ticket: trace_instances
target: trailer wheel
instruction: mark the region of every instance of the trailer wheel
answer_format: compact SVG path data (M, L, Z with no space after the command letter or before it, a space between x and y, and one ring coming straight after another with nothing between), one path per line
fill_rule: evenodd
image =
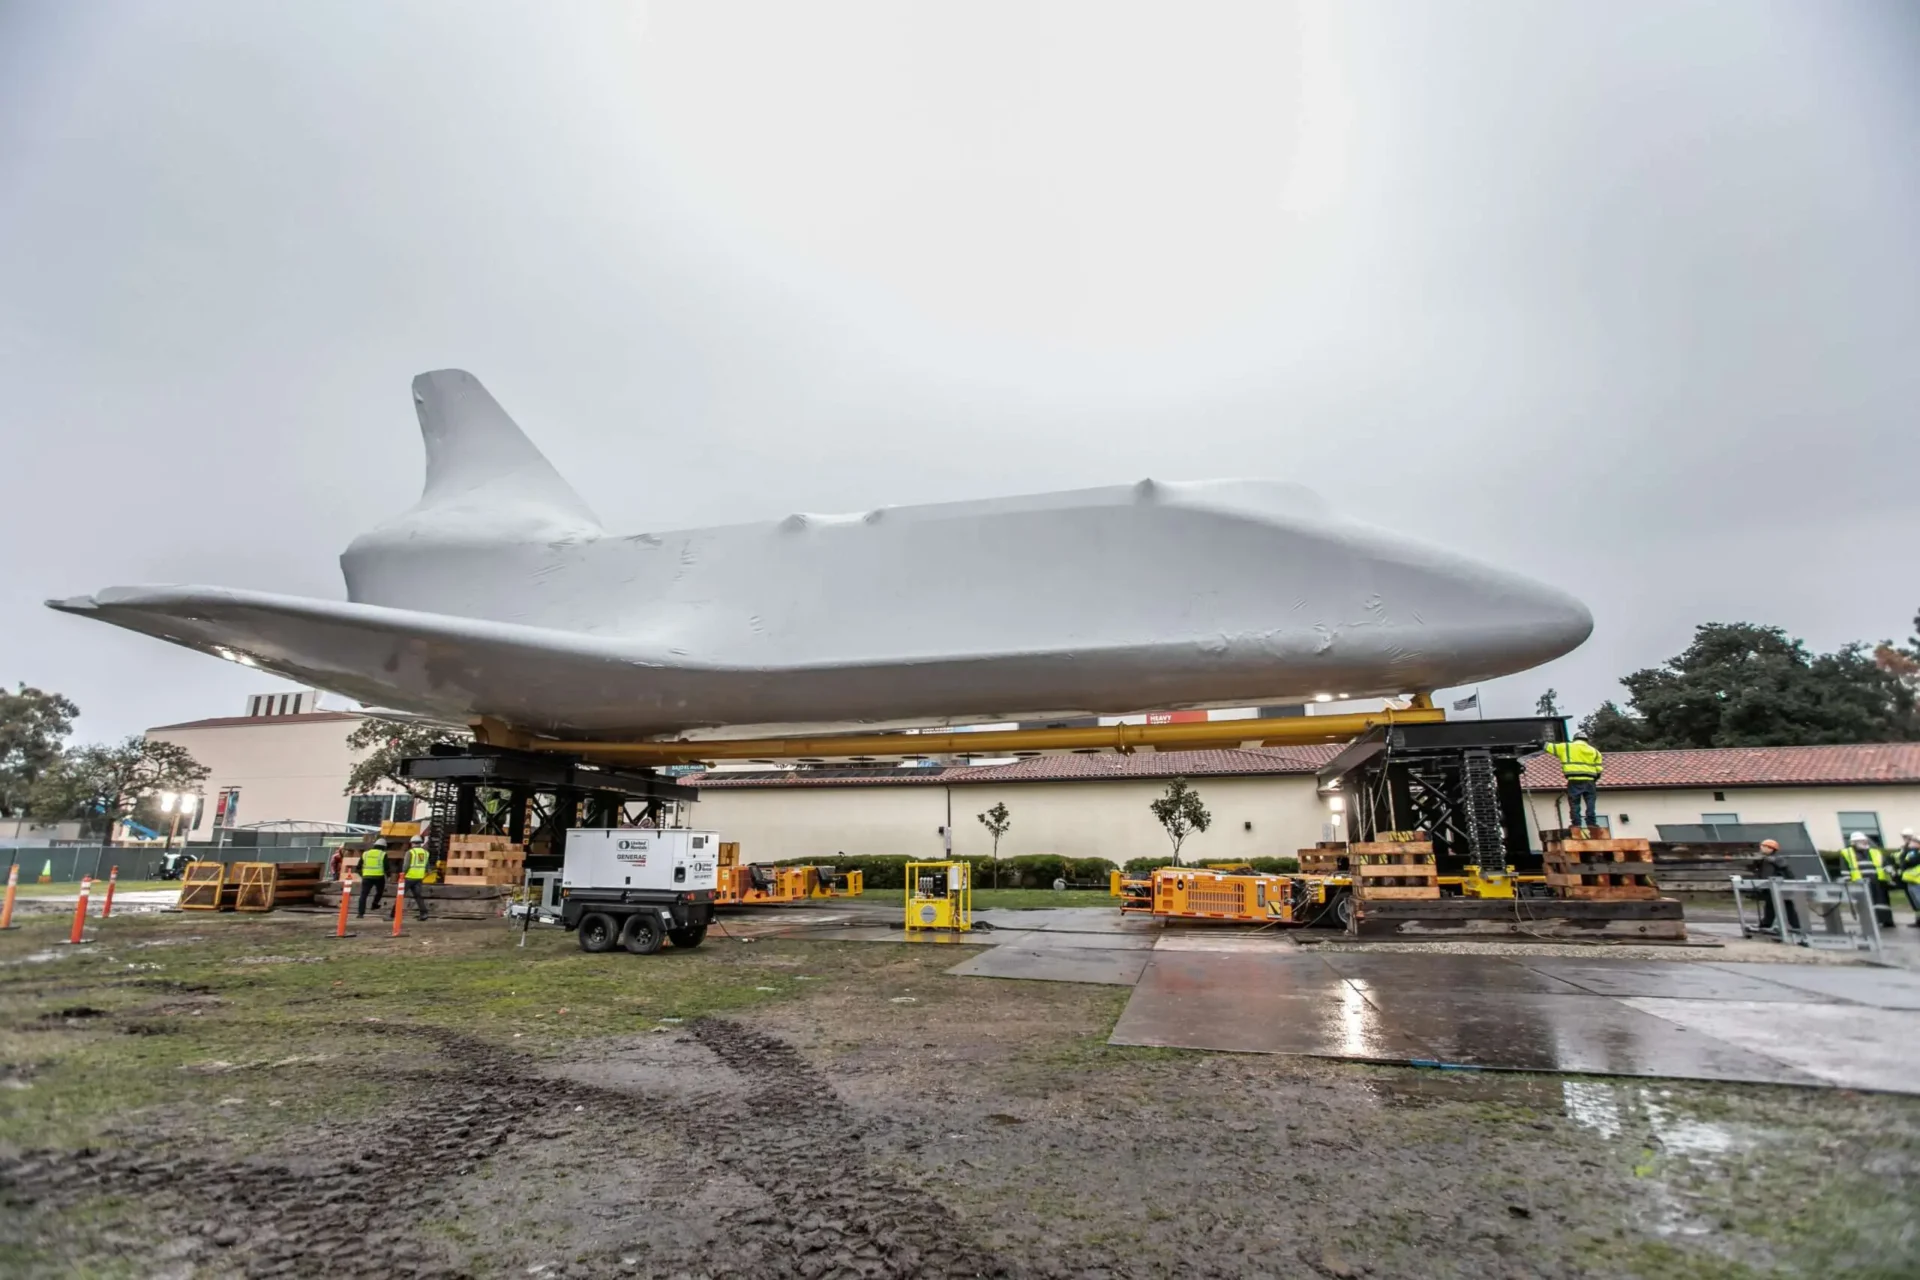
M630 953L641 955L654 954L660 949L663 939L663 931L657 915L651 911L640 911L628 917L620 934L620 943Z
M699 946L706 936L707 926L703 924L670 930L668 936L674 947L684 949L691 949Z
M1351 893L1340 893L1331 905L1331 913L1341 929L1346 930L1351 927L1354 911L1354 903Z
M578 927L578 943L583 951L593 954L605 953L612 948L618 935L614 923L610 917L602 913L590 913L582 919Z

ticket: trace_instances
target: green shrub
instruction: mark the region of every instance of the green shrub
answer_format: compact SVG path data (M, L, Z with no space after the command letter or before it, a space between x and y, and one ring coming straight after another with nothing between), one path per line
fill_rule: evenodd
M1299 869L1297 857L1259 857L1240 860L1250 866L1256 872L1264 874L1296 874ZM1173 865L1171 857L1134 858L1125 864L1124 870L1128 876L1135 878L1146 877L1156 868ZM1228 859L1211 859L1211 861L1224 862Z

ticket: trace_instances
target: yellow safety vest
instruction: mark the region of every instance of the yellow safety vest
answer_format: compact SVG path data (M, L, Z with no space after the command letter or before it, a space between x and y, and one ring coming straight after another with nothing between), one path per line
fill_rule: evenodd
M1547 751L1560 760L1566 781L1598 781L1604 770L1603 754L1589 743L1577 740L1569 743L1553 743L1547 745Z
M405 877L410 880L422 880L426 877L429 855L428 850L419 846L413 846L408 850Z
M1906 884L1920 885L1920 850L1910 849L1902 849L1901 854L1902 868L1900 874L1901 881Z
M384 866L385 854L382 848L376 847L363 852L360 861L360 872L363 877L372 878L384 877Z
M1885 882L1890 880L1884 860L1884 852L1877 847L1869 849L1866 855L1871 864L1869 873L1864 875L1858 851L1853 845L1849 844L1842 849L1842 856L1849 873L1849 880L1856 881L1867 879L1872 879Z

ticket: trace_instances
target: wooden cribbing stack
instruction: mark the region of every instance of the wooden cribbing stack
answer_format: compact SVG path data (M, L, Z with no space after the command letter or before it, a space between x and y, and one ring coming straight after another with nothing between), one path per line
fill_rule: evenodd
M1382 839L1349 845L1354 896L1363 901L1439 899L1440 893L1433 847L1423 832L1380 833Z
M456 835L450 837L441 882L450 885L483 886L518 885L523 880L524 850L503 837Z
M1344 842L1322 842L1313 847L1299 850L1297 856L1300 873L1308 875L1335 875L1347 871L1349 845Z
M1573 828L1543 832L1545 873L1548 885L1554 896L1569 899L1604 900L1657 899L1661 896L1653 877L1653 858L1648 840L1640 838L1612 838L1605 828Z

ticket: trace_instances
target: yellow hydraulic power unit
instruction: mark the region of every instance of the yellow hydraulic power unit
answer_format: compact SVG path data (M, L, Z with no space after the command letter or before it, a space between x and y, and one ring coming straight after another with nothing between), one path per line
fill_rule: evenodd
M909 862L906 866L904 927L909 934L923 930L971 931L971 887L968 863L954 862Z

